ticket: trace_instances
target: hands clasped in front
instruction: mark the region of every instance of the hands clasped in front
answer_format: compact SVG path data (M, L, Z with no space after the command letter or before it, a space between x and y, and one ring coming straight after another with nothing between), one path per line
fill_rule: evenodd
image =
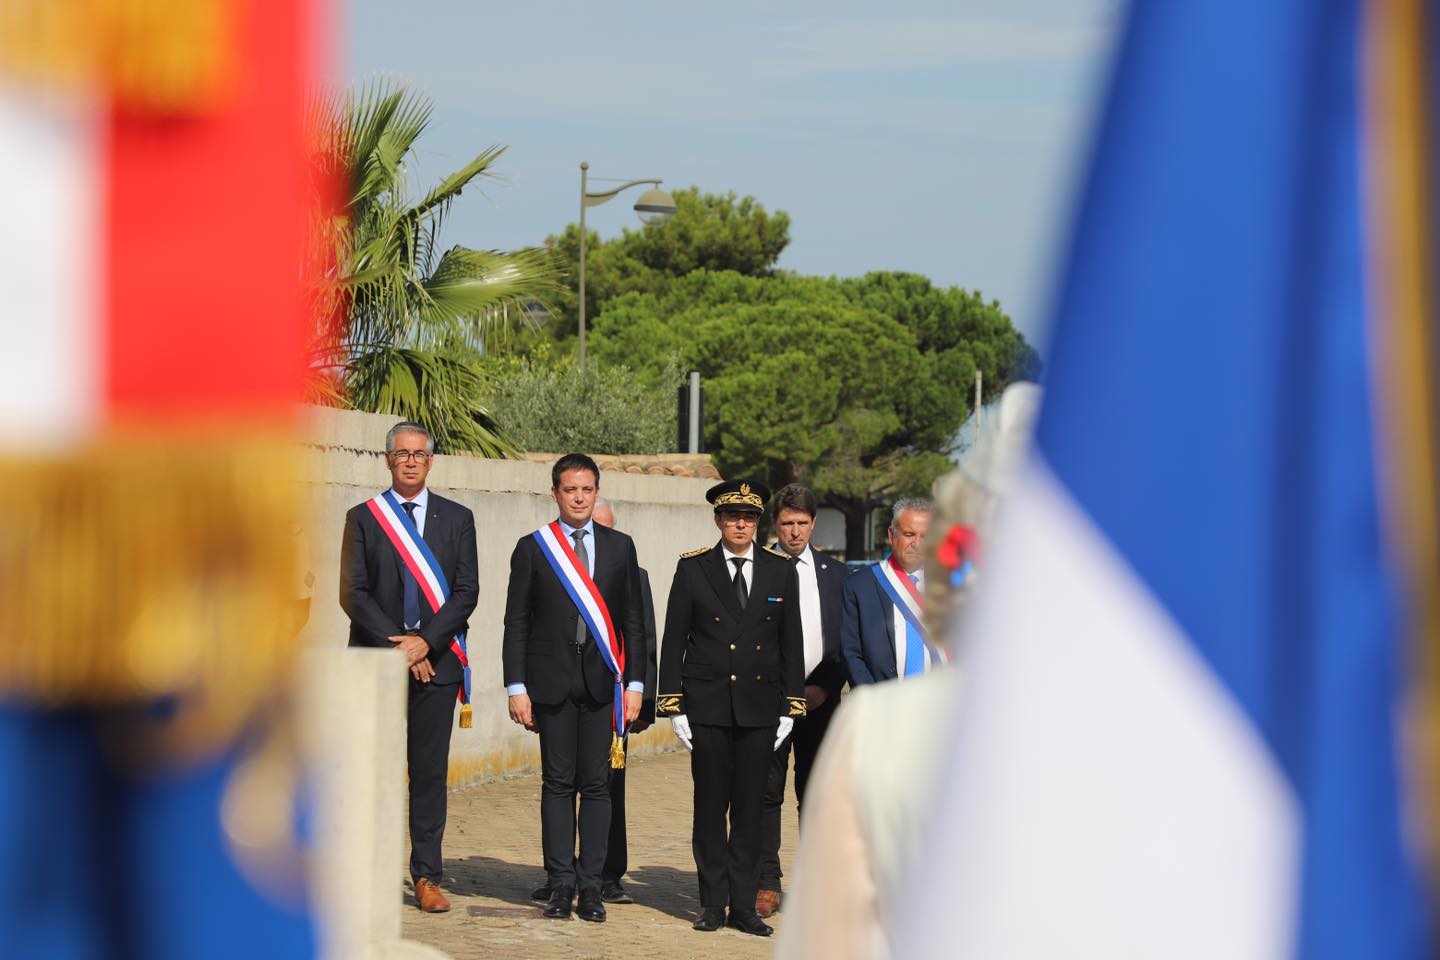
M430 648L428 642L417 634L405 634L386 638L401 652L405 655L413 678L422 683L429 683L435 676L434 666L428 659Z

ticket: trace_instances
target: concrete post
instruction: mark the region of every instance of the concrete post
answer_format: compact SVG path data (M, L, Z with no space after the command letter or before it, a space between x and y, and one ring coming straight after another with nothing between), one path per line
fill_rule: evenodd
M320 920L322 956L336 960L382 960L386 958L442 958L446 955L426 946L401 940L402 880L407 849L405 819L407 673L403 657L394 650L310 648L301 658L306 675L325 680L309 685L301 707L302 736L315 789L315 859L313 888Z

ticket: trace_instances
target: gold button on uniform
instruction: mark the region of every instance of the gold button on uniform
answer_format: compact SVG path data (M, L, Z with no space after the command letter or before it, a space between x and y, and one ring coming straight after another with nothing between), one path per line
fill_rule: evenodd
M730 650L734 651L735 649L736 651L736 645L732 643L731 645L730 643Z
M732 675L731 674L730 679L733 683L737 681L737 679L736 675Z
M756 645L755 650L758 652L760 652L762 648L761 649L761 645Z
M720 624L720 619L718 616L713 618L713 622L718 624L719 622Z
M757 675L755 679L758 681L762 681L763 679L762 675Z

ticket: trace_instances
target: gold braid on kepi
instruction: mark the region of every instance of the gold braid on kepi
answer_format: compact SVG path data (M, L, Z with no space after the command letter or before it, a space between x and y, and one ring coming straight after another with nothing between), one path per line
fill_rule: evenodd
M714 485L706 492L706 498L717 510L724 509L762 513L770 496L770 489L760 482L751 480L731 480Z
M804 717L807 713L806 700L802 697L787 697L789 709L788 716L795 717Z
M294 657L296 478L257 468L294 442L280 437L227 438L144 433L104 439L65 453L0 453L0 498L25 505L0 525L0 609L26 612L25 641L0 644L0 700L40 708L122 708L126 757L142 765L210 755L234 741L266 704L283 694Z

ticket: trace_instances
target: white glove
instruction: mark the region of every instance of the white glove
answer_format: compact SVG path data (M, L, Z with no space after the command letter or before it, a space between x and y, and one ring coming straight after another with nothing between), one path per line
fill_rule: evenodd
M693 751L692 732L686 716L681 714L670 717L672 729L676 736L688 751Z
M773 749L778 751L783 742L792 731L794 724L794 719L788 716L779 717L777 735Z

